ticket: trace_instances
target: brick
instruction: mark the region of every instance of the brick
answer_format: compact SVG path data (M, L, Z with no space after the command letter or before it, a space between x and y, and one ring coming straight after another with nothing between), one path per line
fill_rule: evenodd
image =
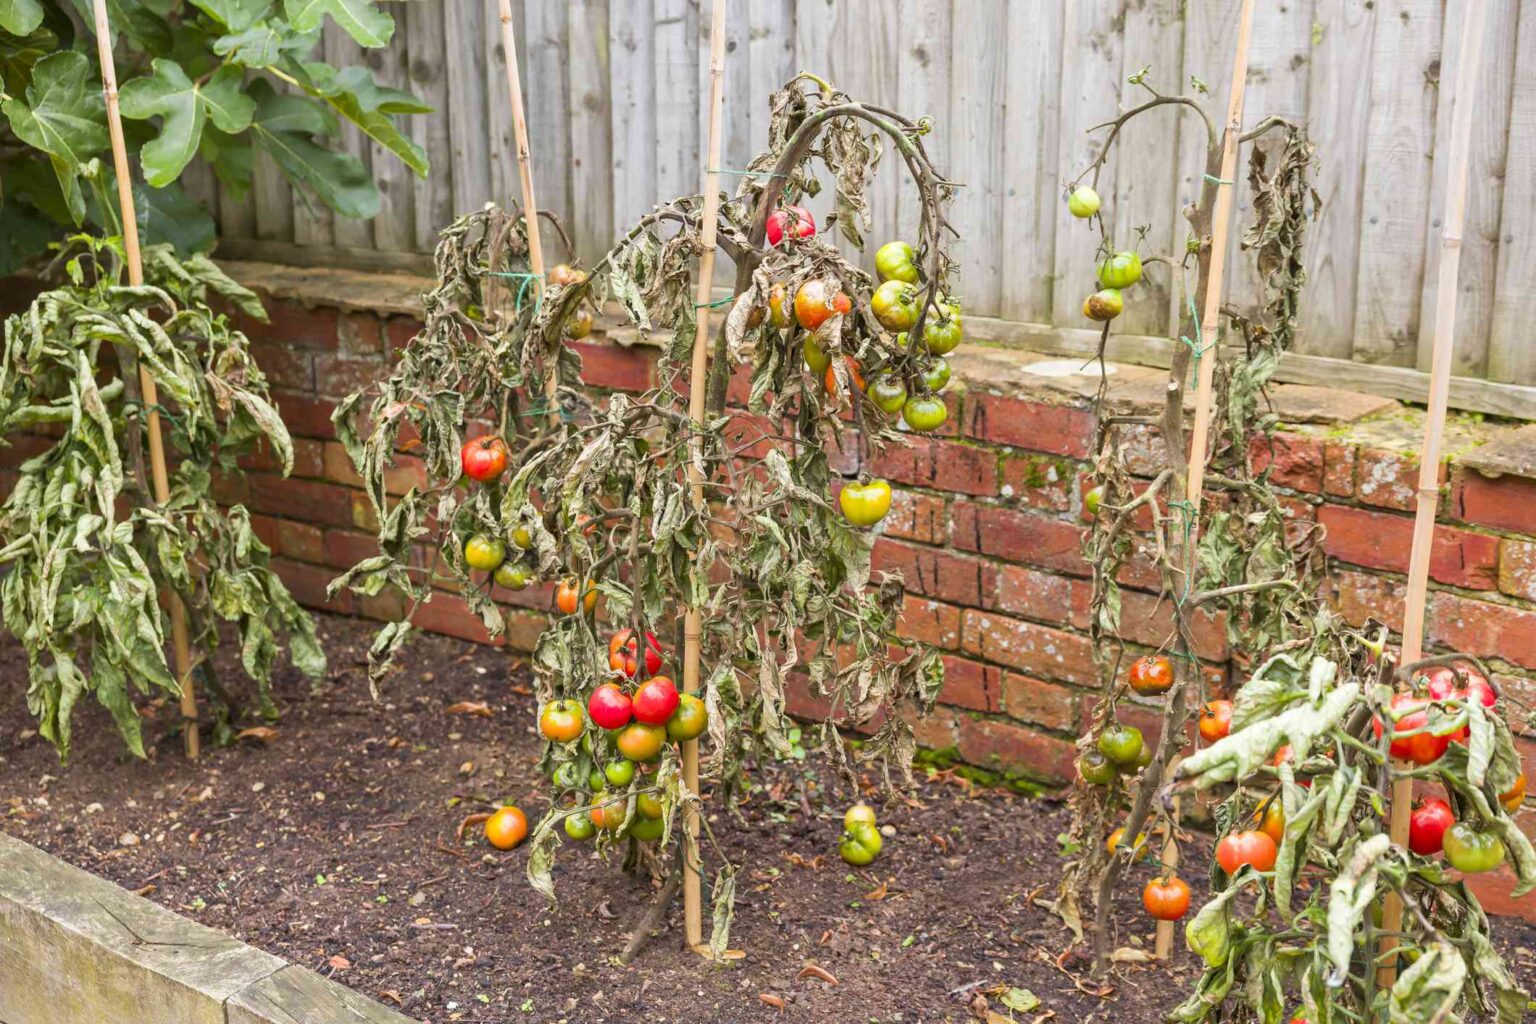
M334 526L353 526L353 497L359 493L334 484L264 475L254 475L248 478L250 482L250 507L256 511L276 516L292 517L308 522Z
M324 533L319 527L308 524L285 519L276 520L278 540L276 549L280 554L301 561L315 563L324 563Z
M952 508L951 540L954 547L964 551L971 551L1081 576L1089 575L1089 568L1080 551L1085 530L1075 523L1017 510L958 500Z
M1355 447L1344 444L1325 442L1323 446L1324 469L1323 476L1323 492L1331 496L1350 497L1355 494L1357 453Z
M1125 462L1126 469L1133 475L1143 477L1155 477L1167 464L1166 450L1157 427L1144 424L1121 424L1110 426L1115 440L1120 446L1120 453Z
M315 392L319 395L336 399L342 399L355 392L366 388L385 378L389 372L389 366L381 358L372 355L356 356L337 353L320 353L315 356Z
M1532 924L1536 924L1536 900L1532 900L1527 896L1516 898L1512 894L1517 882L1512 868L1507 864L1495 871L1466 878L1467 885L1487 913L1499 916L1521 918ZM1527 821L1523 826L1528 835L1535 826Z
M1122 591L1120 633L1127 641L1163 649L1173 638L1174 627L1171 601L1157 596L1136 591ZM1211 613L1201 609L1187 616L1197 656L1205 660L1220 661L1227 657L1224 613Z
M828 698L811 692L809 678L802 673L793 673L785 680L785 707L787 712L796 718L813 720L826 718L833 710Z
M997 589L997 567L981 559L955 554L947 550L914 545L881 537L875 542L871 565L876 570L901 573L909 592L971 607L982 607L989 604Z
M377 536L348 530L329 529L324 532L322 552L325 564L337 569L346 569L380 553Z
M333 307L307 307L297 302L263 298L269 322L263 323L242 313L237 316L238 328L253 341L269 341L277 344L323 350L335 350L338 345L338 310Z
M908 594L904 599L900 623L898 628L901 636L944 649L954 649L959 646L961 609L949 605Z
M211 474L210 493L219 504L226 506L249 504L253 477L237 473L227 473L216 470ZM259 477L255 479L277 479L274 477Z
M1536 600L1536 543L1512 538L1505 538L1499 541L1498 588L1503 593L1528 600Z
M352 353L382 354L384 350L383 335L383 324L379 317L370 313L353 312L343 315L338 326L338 335L343 349Z
M997 711L1000 707L1002 673L1000 669L964 659L946 656L943 660L945 671L945 679L939 698L939 703L980 711Z
M931 544L943 544L947 539L948 529L946 504L942 497L898 489L893 492L891 509L884 522L885 536Z
M271 563L272 567L298 602L305 606L343 614L350 614L353 609L353 595L347 591L341 591L333 598L327 597L327 588L334 575L328 568L297 562L283 558L274 558Z
M1496 603L1467 598L1447 592L1436 592L1431 596L1427 629L1429 640L1459 652L1481 656L1496 656L1525 668L1536 668L1536 612Z
M1497 692L1519 707L1536 708L1536 680L1527 677L1498 673L1494 673L1491 680ZM1536 715L1520 714L1512 714L1509 718L1509 723L1514 733L1536 737Z
M962 616L962 651L989 661L1051 678L1091 686L1097 679L1097 670L1092 657L1092 645L1086 637L1040 625L966 608Z
M1389 571L1406 572L1410 561L1414 521L1412 517L1324 503L1317 511L1318 522L1326 528L1325 548L1329 555L1352 564ZM1500 580L1499 538L1441 525L1435 528L1431 555L1430 576L1437 581L1471 589L1493 589Z
M1088 457L1096 420L1091 409L1057 405L1031 400L972 391L966 399L964 417L964 435L983 441L1081 459Z
M317 478L325 475L323 455L323 443L312 438L291 438L293 460L291 475L300 477ZM258 471L281 474L282 467L270 445L263 439L253 451L239 459L239 466L248 471Z
M271 517L257 514L252 514L249 518L252 529L258 538L270 549L276 549L278 545L278 535L277 520Z
M1324 455L1323 444L1319 439L1303 435L1279 433L1268 437L1255 437L1250 445L1250 463L1255 473L1268 472L1270 484L1318 494L1323 490L1324 468Z
M1014 672L1002 672L1002 709L1011 717L1030 724L1062 732L1076 732L1081 724L1080 698L1084 695L1082 691L1047 682Z
M1404 596L1407 584L1401 579L1347 571L1336 571L1332 576L1333 589L1330 602L1345 620L1356 627L1363 625L1367 618L1374 617L1385 623L1395 632L1401 632L1404 616Z
M903 705L901 715L913 729L915 741L921 746L931 750L947 750L955 747L958 739L958 715L940 706L928 715L920 715L909 705Z
M1076 753L1075 746L1069 741L1043 735L1028 728L1009 722L960 716L958 720L958 746L961 757L969 763L1016 771L1047 782L1064 783L1071 780Z
M250 351L257 365L266 376L271 387L312 393L315 388L314 352L297 346L275 342L253 342Z
M432 485L423 459L415 456L397 454L389 467L385 471L385 482L386 492L391 495L402 495L411 487L423 490ZM323 477L329 481L353 487L361 487L363 483L343 445L338 442L326 442L323 447Z
M403 315L396 315L389 318L385 326L385 339L391 356L405 349L408 344L423 328L423 324L414 317Z
M1088 619L1092 588L1085 581L1021 566L1006 565L1000 569L995 600L991 604L996 610L1024 618L1056 625L1071 625L1085 629Z
M895 483L978 496L992 496L998 493L998 473L997 454L992 450L958 442L915 437L909 446L891 445L870 460L869 472Z
M1456 519L1476 525L1536 536L1536 480L1514 475L1487 476L1470 468L1458 468L1454 478L1452 492L1452 515Z
M478 643L502 646L507 642L504 635L493 640L484 625L480 616L471 610L466 600L456 595L439 592L433 595L432 599L420 606L412 620L418 627L431 632L441 633Z
M548 625L548 619L542 615L519 611L504 613L504 641L507 647L521 652L530 653L536 649L539 638Z
M334 439L336 435L331 416L336 406L335 402L308 394L279 391L274 391L274 397L285 424L293 436L326 439Z
M1384 508L1411 510L1415 507L1419 470L1418 459L1409 454L1377 449L1361 448L1357 457L1356 497L1363 504ZM1442 483L1445 478L1445 468L1442 464L1440 476Z
M637 392L644 391L650 387L652 378L652 351L645 348L627 348L607 342L579 341L567 340L567 344L579 354L583 361L582 380L591 387Z
M1075 485L1079 474L1078 464L1048 456L1034 455L1018 457L1006 457L1003 464L1003 483L1000 493L1002 497L1028 507L1055 512L1065 512L1073 510Z

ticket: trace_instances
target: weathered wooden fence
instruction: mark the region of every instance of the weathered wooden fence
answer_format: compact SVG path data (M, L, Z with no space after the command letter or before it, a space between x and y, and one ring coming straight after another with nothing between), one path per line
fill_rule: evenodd
M1159 91L1182 91L1226 77L1237 5L1229 0L731 0L725 167L741 168L765 140L767 93L799 69L815 70L848 92L936 120L930 144L962 190L952 218L964 237L962 295L968 312L998 319L989 332L1075 352L1089 343L1079 304L1091 285L1094 237L1066 214L1061 188L1098 150L1091 128L1146 94L1125 79L1144 66ZM1353 379L1369 389L1420 398L1434 296L1429 240L1436 239L1450 102L1440 102L1441 82L1450 82L1463 0L1268 0L1257 13L1247 109L1251 123L1271 113L1306 121L1319 148L1317 183L1324 205L1309 242L1310 283L1292 379ZM582 256L600 253L617 231L661 198L696 190L702 115L699 48L708 44L697 0L516 0L540 198L572 227ZM234 254L371 265L410 262L454 213L518 194L494 0L414 0L395 5L398 33L390 50L362 55L341 32L326 35L325 51L333 61L366 61L389 83L408 84L440 111L411 121L411 131L432 155L433 175L418 181L354 132L344 144L371 160L384 195L383 212L372 222L347 222L297 200L270 166L245 204L218 199L222 233ZM1536 305L1536 4L1491 0L1493 29L1481 77L1457 339L1455 404L1499 412L1535 412L1536 386L1536 348L1527 340ZM1177 252L1186 240L1180 209L1199 187L1204 130L1190 115L1166 107L1130 126L1100 179L1119 240L1130 245L1144 227L1143 251ZM1120 325L1122 356L1165 359L1174 301L1164 281L1137 290ZM917 201L903 191L893 159L873 191L876 240L912 231ZM1234 270L1235 300L1252 304L1260 291L1252 271ZM1224 96L1209 99L1218 120Z

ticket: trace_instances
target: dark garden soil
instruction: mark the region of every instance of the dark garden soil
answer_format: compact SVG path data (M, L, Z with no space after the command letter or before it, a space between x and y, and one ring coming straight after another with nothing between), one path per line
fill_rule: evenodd
M679 908L628 968L615 958L654 895L652 885L567 844L555 868L560 907L551 911L524 880L525 850L494 853L477 834L461 843L454 833L463 817L510 798L536 819L547 805L526 675L499 652L438 637L417 638L378 705L370 699L363 665L372 625L331 617L320 623L334 672L319 688L286 671L277 686L284 716L267 742L253 736L189 765L179 755L168 705L148 730L164 734L152 761L125 758L104 713L77 714L73 760L64 768L25 712L25 660L15 644L0 646L0 828L191 917L392 1004L422 1022L688 1021L959 1022L994 1012L1010 1019L1000 993L1009 986L1033 991L1041 1005L1018 1020L1153 1022L1187 990L1197 972L1186 954L1167 966L1123 965L1100 998L1079 957L1061 958L1068 934L1032 897L1051 893L1060 867L1056 837L1067 825L1061 804L981 789L943 772L926 779L913 795L881 803L881 821L895 829L872 868L852 872L835 855L840 816L852 795L810 787L804 805L794 775L772 766L760 771L740 829L721 813L713 824L742 873L731 945L746 951L744 960L715 966L680 948ZM1498 932L1520 975L1536 982L1536 931L1504 920ZM1122 942L1139 944L1148 930L1136 885L1125 886ZM464 701L487 703L491 717L446 713Z

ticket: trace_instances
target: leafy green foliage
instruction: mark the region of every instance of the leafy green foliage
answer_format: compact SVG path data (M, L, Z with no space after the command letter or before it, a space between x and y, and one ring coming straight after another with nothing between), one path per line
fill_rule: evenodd
M110 0L108 13L119 43L120 107L135 169L176 215L143 223L147 239L172 243L183 254L211 245L213 220L176 184L191 161L200 157L236 199L248 192L257 151L267 152L291 183L344 216L364 219L378 213L380 198L369 171L357 157L327 148L348 120L423 177L429 170L426 152L402 131L396 119L431 109L407 91L383 87L363 65L337 68L313 59L324 23L331 20L365 48L388 46L395 25L378 0L200 0L174 5L143 0ZM0 0L0 225L8 228L0 255L0 275L44 253L47 242L88 222L111 234L117 230L100 203L92 204L82 179L102 187L109 145L90 0L74 0L72 11L36 0ZM37 174L38 152L46 155L51 174Z
M931 238L937 239L948 191L916 146L919 127L830 90L806 93L799 78L774 98L769 150L752 162L763 180L748 179L719 213L718 243L739 269L736 295L719 329L707 390L713 398L700 425L690 419L686 376L698 324L691 282L702 236L703 197L683 196L647 214L589 273L537 289L499 275L525 271L526 239L521 218L490 206L443 231L436 253L438 285L424 297L424 326L377 392L352 395L334 417L378 516L381 549L332 584L370 594L397 587L417 603L431 600L443 573L493 634L504 627L489 581L464 563L464 542L477 533L496 537L542 581L566 581L602 595L606 623L660 635L672 674L681 670L684 610L702 610L702 694L709 716L703 771L732 800L748 754L794 759L802 733L786 715L787 693L794 675L831 709L817 739L839 768L853 769L839 729L876 726L858 756L887 773L907 774L917 745L903 708L930 709L943 679L938 653L896 635L904 592L900 577L871 574L872 534L849 526L831 500L834 450L857 445L858 456L903 441L859 391L853 391L854 430L844 420L848 391L832 394L800 360L805 331L774 326L769 310L771 285L819 281L852 297L848 314L830 316L815 332L816 343L836 358L856 356L866 368L919 376L914 352L869 315L873 279L819 237L778 251L759 247L772 198L791 202L815 186L813 155L831 173L848 216L856 217L885 132L911 151ZM593 396L579 384L580 360L563 338L572 315L610 299L640 332L671 331L649 391ZM547 745L545 763L556 781L553 808L532 833L528 872L533 888L553 898L552 868L563 819L601 805L589 790L589 775L617 754L612 736L592 728L576 742ZM584 705L596 686L614 677L598 621L588 614L554 615L531 656L541 699L572 698ZM683 785L678 751L668 743L656 768L608 796L628 828L642 796L661 800L662 846L698 862L700 852L677 820L700 799ZM488 420L512 451L511 465L496 483L464 486L459 460L469 421ZM424 462L431 486L391 495L389 472L404 445ZM727 864L714 878L714 947L725 948L736 875ZM374 679L381 679L410 629L402 622L385 626L371 651ZM725 410L725 382L741 367L752 377L750 414ZM929 303L946 282L949 262L938 246L926 247ZM705 501L693 500L688 465L702 473ZM599 847L618 846L623 832L604 830Z
M29 707L40 720L40 731L68 756L73 706L89 693L110 710L130 750L143 757L144 747L136 697L181 691L166 661L166 627L159 595L169 589L187 606L193 627L196 676L223 693L206 659L218 641L217 622L237 624L244 670L256 681L262 710L273 712L267 687L284 636L295 664L313 678L326 666L309 615L299 608L269 566L270 552L255 534L243 506L222 510L210 493L213 474L238 474L237 458L266 444L287 470L292 464L292 445L243 335L206 304L215 295L255 315L262 311L255 296L225 276L204 256L180 261L167 246L145 252L148 285L136 288L119 285L119 243L79 236L62 253L66 283L39 296L27 311L6 319L0 375L0 422L7 440L29 431L40 450L20 466L18 481L0 511L0 602L6 626L25 645L30 661ZM158 387L169 454L175 461L168 504L153 504L146 481L137 367L142 367Z
M1391 843L1383 794L1403 775L1443 790L1457 818L1499 836L1516 873L1516 897L1536 889L1536 852L1498 800L1514 785L1520 762L1500 707L1486 713L1477 698L1438 701L1432 728L1452 733L1483 717L1497 725L1476 730L1429 765L1403 764L1386 755L1391 736L1373 737L1372 718L1385 715L1394 667L1359 636L1334 625L1321 629L1305 657L1274 659L1238 692L1233 733L1179 763L1180 785L1226 792L1219 817L1241 830L1271 801L1281 802L1286 826L1275 868L1267 873L1244 868L1231 878L1213 868L1216 895L1185 925L1188 944L1207 961L1196 991L1171 1017L1189 1023L1232 1019L1287 1020L1295 1012L1318 1024L1373 1018L1415 1024L1454 1019L1463 1012L1507 1024L1523 1020L1528 998L1487 938L1487 919L1465 883L1450 880L1440 857L1421 857ZM1375 958L1382 932L1375 910L1388 890L1397 892L1407 907L1397 947L1406 967L1389 990L1377 988ZM1296 758L1277 767L1270 763L1282 743L1295 745ZM1328 884L1297 885L1305 877Z

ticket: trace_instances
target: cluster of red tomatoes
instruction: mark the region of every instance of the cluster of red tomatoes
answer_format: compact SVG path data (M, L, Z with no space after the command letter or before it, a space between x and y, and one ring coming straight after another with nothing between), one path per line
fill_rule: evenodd
M563 791L591 791L591 806L566 814L563 827L572 839L590 839L599 828L616 832L630 819L627 834L644 841L662 836L663 802L650 781L666 743L697 739L708 728L708 714L704 702L692 693L681 693L669 677L657 674L664 665L664 650L653 633L644 633L643 643L632 629L616 632L609 640L609 667L615 678L594 688L585 706L570 697L550 701L540 710L539 729L544 738L575 755L556 766L553 779ZM629 803L634 802L635 815L629 815Z
M851 355L843 358L848 381L878 409L901 420L911 430L925 433L937 430L948 420L948 407L940 395L950 382L952 370L944 357L959 345L964 334L959 304L943 298L926 320L916 353L919 365L911 381L888 369L866 381L860 365ZM841 386L830 356L817 336L830 319L852 312L853 299L818 278L801 285L791 299L783 283L771 287L767 311L773 325L783 330L796 324L806 332L801 349L808 370L822 379L828 394L836 394ZM909 346L908 333L917 323L923 302L919 284L921 277L916 252L907 241L891 241L880 247L874 259L880 283L871 297L870 311L876 321L894 336L894 346L904 350ZM859 527L873 526L885 517L890 507L890 486L884 481L864 478L840 491L839 502L847 521ZM817 232L813 216L803 208L790 205L775 211L768 220L767 241L777 247L789 239L810 238Z
M1143 269L1139 254L1132 250L1109 253L1098 265L1097 274L1100 290L1093 293L1084 301L1083 312L1089 319L1102 322L1112 320L1123 311L1122 290L1131 287L1141 280ZM1084 219L1090 218L1097 214L1101 205L1100 197L1092 187L1082 186L1073 190L1068 199L1068 207L1073 216Z

